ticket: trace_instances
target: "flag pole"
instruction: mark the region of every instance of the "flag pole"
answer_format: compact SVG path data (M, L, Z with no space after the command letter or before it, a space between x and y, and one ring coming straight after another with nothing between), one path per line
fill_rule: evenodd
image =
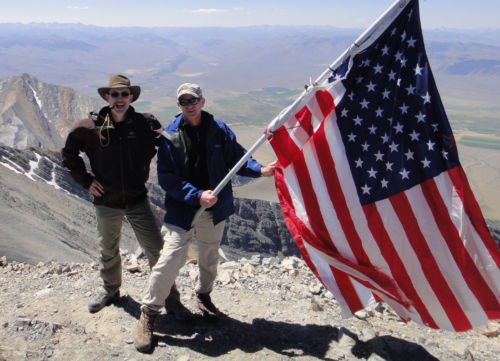
M263 134L237 163L217 186L212 193L215 197L233 177L252 155L258 147L259 147L265 142L269 135L275 131L293 115L299 111L310 99L315 92L317 86L325 81L329 75L349 57L353 52L357 53L367 46L366 42L375 35L375 38L386 29L386 28L392 21L406 6L412 0L396 0L378 19L357 38L351 46L347 49L311 84L306 85L305 89L297 99L283 112L273 119ZM193 219L193 223L201 214L206 209L200 206Z

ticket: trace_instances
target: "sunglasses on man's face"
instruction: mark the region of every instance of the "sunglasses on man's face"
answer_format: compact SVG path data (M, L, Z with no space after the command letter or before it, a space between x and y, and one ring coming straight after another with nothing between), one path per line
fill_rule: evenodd
M199 103L201 99L199 98L191 98L187 99L181 98L180 100L179 98L179 103L181 106L194 105L198 104Z
M110 96L114 98L115 98L121 95L123 97L128 97L130 94L130 92L124 91L122 92L114 92L110 93Z

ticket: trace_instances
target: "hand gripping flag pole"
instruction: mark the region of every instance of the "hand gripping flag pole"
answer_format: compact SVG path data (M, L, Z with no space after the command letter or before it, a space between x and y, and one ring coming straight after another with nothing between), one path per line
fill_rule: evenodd
M315 93L318 87L318 84L322 84L347 58L360 51L363 50L363 46L367 41L383 32L387 26L406 6L411 0L397 0L366 30L355 40L353 44L328 67L313 83L306 85L305 89L302 93L293 103L270 122L264 133L230 171L212 192L215 197L233 177L259 147L264 144L267 138L307 103ZM204 207L200 207L194 217L193 222L198 218L205 209ZM169 134L165 131L161 134L168 138Z

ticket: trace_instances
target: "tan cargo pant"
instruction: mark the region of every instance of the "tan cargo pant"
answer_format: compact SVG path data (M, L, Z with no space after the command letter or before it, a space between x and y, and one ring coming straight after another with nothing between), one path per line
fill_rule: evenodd
M123 218L126 217L130 223L140 245L143 249L148 259L150 268L156 263L159 257L163 242L159 227L150 206L149 200L147 199L141 203L125 209L116 209L100 205L96 205L97 228L101 250L101 254L100 258L101 264L100 275L103 281L103 287L106 294L113 294L120 288L122 281L122 275L121 260L119 248Z
M160 311L181 268L186 261L189 244L193 237L196 237L198 248L199 284L196 293L204 293L211 292L217 273L217 268L219 255L218 252L220 243L224 230L225 220L214 226L212 216L212 212L204 211L194 223L192 228L187 231L174 225L166 224L160 229L164 240L164 245L159 260L153 268L150 276L148 288L143 298L142 303L152 310Z

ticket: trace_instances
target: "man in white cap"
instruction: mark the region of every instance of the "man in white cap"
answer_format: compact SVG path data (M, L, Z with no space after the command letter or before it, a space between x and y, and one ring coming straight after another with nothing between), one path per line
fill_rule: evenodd
M225 123L216 119L209 113L202 110L205 104L201 88L196 84L184 83L177 90L178 105L182 113L165 129L169 136L162 139L159 147L157 168L159 185L165 190L165 206L166 212L162 229L164 244L158 263L153 267L148 288L143 298L140 318L134 337L135 347L142 352L148 352L152 345L154 321L159 313L180 269L185 264L189 243L195 236L198 244L199 285L196 291L198 307L209 321L216 321L220 313L211 300L210 294L217 274L218 252L226 220L234 211L232 188L230 181L216 197L212 191L231 169L244 155L247 151L237 142L234 134ZM274 176L275 163L263 166L251 157L238 172L239 175L251 177ZM207 209L193 222L194 216L200 206Z
M103 291L88 306L89 312L94 313L119 300L122 276L119 246L123 217L127 218L132 227L140 245L144 250L151 267L157 262L163 242L156 218L151 209L145 185L149 175L150 163L156 152L162 130L162 126L152 114L137 113L130 104L138 99L141 90L139 86L133 86L128 78L122 75L112 75L108 86L99 88L98 93L109 105L104 107L97 113L91 113L89 118L78 122L71 130L62 151L63 164L75 181L93 194L101 252L100 259L101 263L100 274L103 281ZM84 152L89 160L92 173L89 173L79 152ZM174 285L172 295L180 298ZM179 305L178 301L169 303Z

